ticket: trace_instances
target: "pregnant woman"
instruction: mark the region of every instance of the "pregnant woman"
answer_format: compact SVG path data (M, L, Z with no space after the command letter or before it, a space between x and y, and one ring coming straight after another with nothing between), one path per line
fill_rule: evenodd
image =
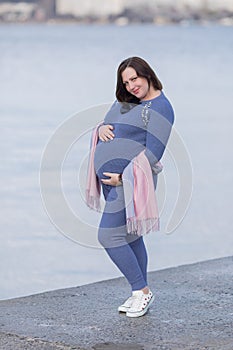
M161 168L160 160L166 147L174 120L174 113L171 105L162 90L162 85L155 73L144 59L137 57L131 57L126 59L119 65L117 73L116 100L106 115L103 123L94 130L92 138L92 149L90 158L87 185L87 202L90 207L97 208L101 185L105 201L105 206L100 223L98 235L99 241L111 259L127 279L133 292L126 301L118 307L118 312L124 312L129 317L138 317L145 314L154 300L154 296L148 285L147 278L147 254L142 234L157 230L159 226L155 192L157 180L157 175Z

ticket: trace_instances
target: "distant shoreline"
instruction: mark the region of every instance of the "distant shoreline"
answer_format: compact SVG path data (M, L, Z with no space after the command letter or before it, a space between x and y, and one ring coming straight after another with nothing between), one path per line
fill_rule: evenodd
M46 21L34 21L34 20L22 22L23 21L10 21L12 22L4 21L0 21L0 26L3 25L78 25L83 26L90 25L105 26L112 25L118 27L137 26L139 25L144 26L151 25L157 27L175 26L180 27L201 26L205 27L212 26L233 27L233 19L232 23L225 21L186 21L186 20L178 22L168 21L164 23L148 22L136 22L120 23L108 21L83 21L73 20L55 19L51 19Z
M65 0L58 2L55 0L31 0L27 2L11 0L13 1L2 0L0 3L0 23L46 23L51 22L67 24L71 23L98 24L115 24L119 26L123 26L133 24L148 24L163 25L176 24L178 25L217 23L228 26L233 26L233 7L226 3L219 1L218 6L211 5L211 2L203 1L198 4L193 0L192 2L188 1L181 4L171 2L163 4L163 1L135 1L124 1L116 7L109 6L109 1L106 0L101 3L108 5L102 8L89 0L84 7L77 3L71 4L67 4Z

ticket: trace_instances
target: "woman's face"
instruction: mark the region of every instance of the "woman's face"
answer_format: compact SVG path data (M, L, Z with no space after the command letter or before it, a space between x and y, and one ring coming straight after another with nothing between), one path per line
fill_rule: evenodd
M122 80L125 87L127 91L131 94L135 96L140 100L145 99L150 95L150 88L146 78L142 77L138 77L138 76L134 68L130 67L127 67L122 73Z

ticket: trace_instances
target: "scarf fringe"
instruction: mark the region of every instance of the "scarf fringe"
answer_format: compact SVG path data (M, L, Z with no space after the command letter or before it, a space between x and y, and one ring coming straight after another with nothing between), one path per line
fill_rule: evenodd
M86 202L89 208L96 211L101 212L101 210L100 199L98 197L91 195L90 196L90 191L88 190L86 190Z
M159 218L139 219L134 218L136 217L130 217L132 218L127 218L127 223L126 225L128 234L136 234L139 236L141 236L150 232L154 232L159 230L160 228L160 223Z

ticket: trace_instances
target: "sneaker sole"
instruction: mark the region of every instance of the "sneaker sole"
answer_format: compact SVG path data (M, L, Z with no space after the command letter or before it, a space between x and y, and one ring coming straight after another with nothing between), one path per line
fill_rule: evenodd
M127 307L120 307L122 306L118 307L118 312L125 313L129 311L130 307L126 308Z
M155 298L154 297L153 295L145 309L141 310L143 311L137 312L133 312L135 313L128 311L127 313L126 311L126 316L129 317L134 318L142 316L146 314L150 306L153 302Z

